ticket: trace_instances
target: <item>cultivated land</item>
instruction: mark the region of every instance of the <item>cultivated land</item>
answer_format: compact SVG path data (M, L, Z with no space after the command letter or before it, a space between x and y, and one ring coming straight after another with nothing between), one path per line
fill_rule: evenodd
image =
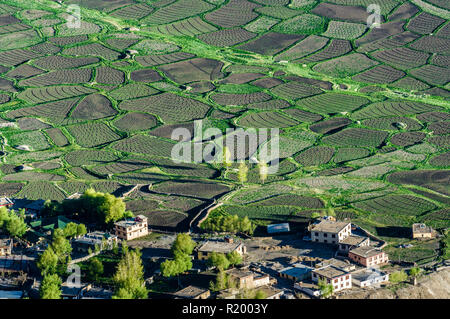
M77 1L61 1L3 0L0 4L0 138L1 142L0 195L21 198L61 200L90 186L101 191L114 192L125 186L141 185L127 197L127 206L136 213L145 212L151 226L165 230L185 231L200 208L215 199L223 204L219 213L247 216L262 225L275 221L309 222L313 213L326 213L334 208L338 219L346 218L388 242L394 253L396 245L410 241L408 231L414 222L423 222L442 231L450 226L449 205L450 77L450 13L436 1L383 1L381 28L367 29L366 0L294 1L231 0L165 1L136 0L122 1L82 1L80 28L67 28L66 6ZM237 181L237 164L225 170L221 164L191 163L175 164L169 158L176 141L171 140L172 129L182 126L193 132L194 120L202 119L204 129L217 126L224 134L227 128L281 128L280 170L261 184L256 166L249 166L248 182L242 185ZM407 261L427 262L440 255L439 249L424 249L398 253ZM258 149L245 152L247 157L258 153L264 145L259 145ZM32 165L33 170L20 172L19 165ZM59 165L41 165L55 159Z

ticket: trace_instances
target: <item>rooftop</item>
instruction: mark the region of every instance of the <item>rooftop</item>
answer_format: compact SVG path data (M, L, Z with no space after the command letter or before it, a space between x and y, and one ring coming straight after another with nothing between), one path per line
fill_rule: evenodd
M347 222L339 222L328 220L322 220L321 222L315 225L313 225L312 230L315 231L331 233L338 233L348 225L351 223Z
M349 273L339 268L332 265L329 265L318 269L314 269L313 272L317 274L326 278L334 278L342 276L347 274Z
M198 251L205 252L213 252L228 253L236 250L241 244L240 242L226 243L228 242L220 241L205 241L198 249Z
M11 245L12 243L12 239L10 238L0 238L0 247L7 247Z
M373 247L367 246L361 246L363 247L358 247L354 249L350 250L350 252L359 256L366 258L375 256L381 254L382 252L381 250Z
M422 223L416 223L412 225L412 229L414 233L430 233L434 230L431 227L426 225Z
M316 267L320 268L323 267L331 265L335 267L339 268L345 271L347 271L355 268L355 266L348 261L346 260L341 260L334 258L330 258L332 259L325 260L317 264Z
M209 290L198 287L190 285L174 293L175 296L183 298L193 298L208 291Z
M308 273L310 273L313 269L310 267L304 265L298 264L296 264L292 267L288 267L281 270L279 272L286 275L291 276L296 278L301 277Z
M278 224L272 224L267 226L267 232L270 233L287 232L291 231L290 230L290 228L289 223L282 223Z
M376 269L370 268L372 269L365 269L362 271L352 273L352 278L353 278L359 281L365 281L368 279L384 276L386 275L386 274Z
M230 271L226 272L234 277L241 278L249 277L250 276L254 276L254 273L250 271L246 270L243 270L234 268L235 269L228 270Z
M368 237L357 236L355 235L351 235L346 238L340 241L340 244L344 244L354 246L356 246L360 244L369 239Z
M133 218L129 218L116 222L115 225L126 228L129 227L134 226L142 222L144 222L148 219L146 217L142 215L139 215Z

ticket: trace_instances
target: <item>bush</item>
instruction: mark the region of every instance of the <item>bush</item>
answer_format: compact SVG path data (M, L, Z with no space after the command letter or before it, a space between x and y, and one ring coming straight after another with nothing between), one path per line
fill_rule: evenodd
M389 279L391 283L399 283L407 280L408 276L405 271L398 271L391 274Z
M222 232L229 232L234 233L241 232L246 233L251 235L256 227L248 218L247 216L240 218L236 215L226 215L220 216L210 217L205 221L201 224L201 228L205 230L215 231Z

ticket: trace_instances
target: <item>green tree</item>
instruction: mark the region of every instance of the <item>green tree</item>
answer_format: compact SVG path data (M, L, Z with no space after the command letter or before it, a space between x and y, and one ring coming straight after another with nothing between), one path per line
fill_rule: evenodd
M104 268L102 263L98 258L94 257L89 260L87 270L87 274L89 279L94 281L98 281L99 276L103 274L104 272Z
M321 297L325 298L329 298L334 292L334 288L332 284L328 284L325 280L319 280L318 282L318 286L320 290L321 294Z
M192 254L193 251L195 247L195 241L192 240L191 236L187 233L181 233L179 234L178 234L172 246L172 251L175 255L175 252L180 252L188 255Z
M61 299L61 286L62 282L60 277L56 274L47 274L49 275L45 275L41 283L40 290L40 295L41 299Z
M22 216L18 216L14 214L12 214L10 218L6 223L6 230L11 236L16 237L20 237L24 235L27 231L28 228Z
M78 226L76 223L72 222L71 222L66 225L67 226L63 229L64 233L64 236L67 238L72 238L77 236L77 230Z
M263 160L261 159L258 164L259 172L259 176L262 183L263 185L268 175L268 168L267 163Z
M262 290L257 290L254 295L253 298L254 299L265 299L267 298L267 294Z
M396 284L394 283L399 283L407 280L408 276L405 271L399 271L392 273L389 277L390 282Z
M242 256L238 253L235 251L232 252L227 254L226 256L231 266L233 266L238 265L242 263Z
M230 262L225 254L213 252L208 259L208 265L216 267L219 271L228 269L230 266Z
M37 263L37 266L41 272L42 275L53 274L55 274L57 270L58 258L58 257L51 247L48 247L40 256Z
M224 270L219 270L219 272L217 273L215 282L211 281L209 287L211 291L215 291L215 292L231 288L236 288L237 284L236 283L231 277L230 275L226 274Z
M238 178L240 182L243 185L246 181L247 183L248 168L245 163L244 161L241 161L239 165L238 174Z
M0 229L4 227L6 223L9 219L10 214L8 209L5 207L0 207Z
M56 229L53 234L52 242L50 246L58 258L57 271L61 275L65 274L67 270L67 266L70 261L70 255L72 251L71 245L68 239L66 238L62 229Z
M87 234L87 230L85 225L83 224L78 224L77 227L76 234L78 237Z
M415 277L417 277L422 271L423 270L419 267L414 267L409 270L409 275L414 278Z
M231 159L232 155L228 147L226 146L224 146L223 149L223 155L222 153L223 159L222 157L223 166L226 170L227 169L232 165L232 163Z
M183 253L177 252L174 257L174 259L168 259L162 263L161 263L160 267L161 273L164 277L172 277L177 276L182 273L192 268L192 261L191 256Z
M144 277L144 269L142 264L141 253L137 249L136 251L127 251L120 261L113 279L117 287L116 292L113 297L113 299L146 299L148 295L148 292L145 286Z

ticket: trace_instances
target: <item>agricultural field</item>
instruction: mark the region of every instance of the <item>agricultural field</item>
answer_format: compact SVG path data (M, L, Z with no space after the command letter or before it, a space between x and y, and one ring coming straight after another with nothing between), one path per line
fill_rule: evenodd
M3 0L0 12L0 195L20 198L61 200L70 195L90 188L115 194L139 185L126 199L127 209L148 216L150 226L167 230L184 230L198 211L215 200L222 204L220 213L247 216L254 220L308 222L313 212L325 213L334 209L339 219L347 218L389 240L388 227L405 228L422 221L441 230L449 227L450 71L449 4L440 0L412 1L391 0L381 1L380 29L367 27L369 0L329 0L325 1L281 0L104 0L62 1ZM244 180L236 162L227 165L202 159L202 155L215 157L226 137L233 137L233 143L224 143L234 159L242 160L249 169ZM237 146L254 136L245 129L278 129L261 138L238 159ZM74 28L68 23L66 9L71 3L82 6L81 24ZM200 153L200 160L173 161L175 146L186 147L188 154ZM280 166L263 179L256 160ZM234 128L245 130L237 134L226 131ZM427 9L432 5L440 10Z

